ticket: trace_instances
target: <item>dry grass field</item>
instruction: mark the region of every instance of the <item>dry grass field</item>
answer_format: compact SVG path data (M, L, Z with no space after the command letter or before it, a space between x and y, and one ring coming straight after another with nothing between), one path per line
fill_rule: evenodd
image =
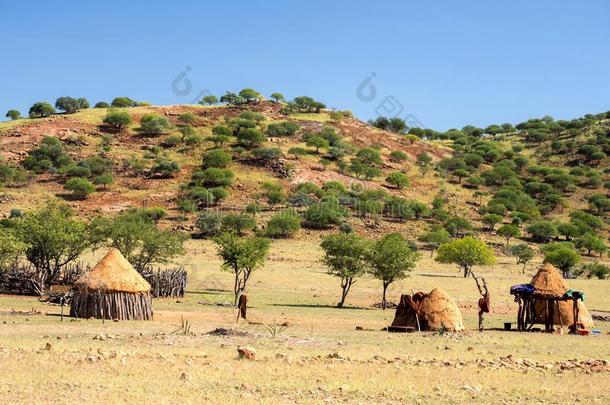
M486 326L495 330L475 332L477 291L472 279L462 279L456 268L438 265L425 254L411 278L400 281L390 289L390 299L397 301L401 293L443 287L457 300L469 330L462 334L417 333L393 335L380 330L393 320L393 310L383 311L372 306L380 301L381 285L367 276L355 284L344 309L333 308L340 294L338 281L325 274L316 240L275 241L268 264L254 275L249 288L251 322L235 324L235 309L217 304L231 301L232 275L221 271L212 242L190 241L187 256L180 261L191 273L186 298L154 300L155 320L148 322L119 322L60 319L60 307L43 304L30 297L0 296L0 403L119 403L147 401L158 403L388 403L575 403L609 403L610 324L597 323L603 335L586 337L500 331L504 322L515 321L515 306L508 292L509 285L528 281L539 262L531 265L524 276L510 258L500 257L497 266L478 270L485 273L491 288L493 311L487 318ZM609 281L589 280L568 280L568 286L586 291L589 310L610 310ZM257 361L237 360L237 346L250 346L257 351ZM191 324L188 335L178 331L182 318ZM229 336L208 333L220 327L229 329ZM104 253L98 251L86 258L92 262Z

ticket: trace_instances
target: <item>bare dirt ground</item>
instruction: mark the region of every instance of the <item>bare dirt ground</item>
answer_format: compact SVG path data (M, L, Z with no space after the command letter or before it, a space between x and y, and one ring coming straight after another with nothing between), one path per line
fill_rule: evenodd
M344 309L334 308L340 291L337 280L325 274L316 240L275 241L267 265L253 275L249 289L251 322L235 324L235 310L225 304L231 301L231 274L221 271L212 242L189 241L187 255L178 261L190 272L188 292L185 298L154 300L155 320L148 322L104 322L97 320L59 320L60 307L42 304L29 297L0 296L0 403L71 403L83 401L107 403L144 401L194 403L395 403L609 403L610 387L607 383L610 372L610 324L598 321L601 337L500 331L504 322L515 322L515 305L507 291L511 284L528 281L538 264L531 265L524 276L512 260L501 256L497 266L479 269L489 280L493 312L487 316L485 333L475 332L477 291L471 279L461 279L456 268L437 264L425 256L411 277L390 287L390 300L397 301L400 294L441 286L455 298L462 311L468 331L460 334L417 333L393 335L380 330L393 319L393 311L373 308L380 298L380 283L366 276L355 284ZM607 280L568 280L568 286L586 291L589 310L610 310ZM237 347L248 346L256 350L256 361L238 360ZM189 335L178 331L182 318L192 324ZM93 262L105 252L96 252L85 259Z

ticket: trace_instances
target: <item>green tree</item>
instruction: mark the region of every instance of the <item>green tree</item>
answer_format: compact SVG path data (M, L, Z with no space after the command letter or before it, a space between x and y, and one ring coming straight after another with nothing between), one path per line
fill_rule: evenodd
M576 239L574 243L577 248L586 250L589 257L593 252L599 253L600 257L607 249L606 245L602 239L592 234L588 233L581 237Z
M100 186L105 190L109 187L108 186L112 184L114 180L112 174L108 173L104 173L94 178L93 181L94 184Z
M397 151L392 151L390 154L390 160L394 162L401 162L406 160L407 158L407 154L399 150L395 150Z
M86 178L78 177L73 177L68 179L64 185L64 189L72 192L73 198L81 200L85 199L94 192L95 188L91 181Z
M269 96L277 103L286 101L285 100L285 96L284 98L283 94L275 92L276 93L273 93Z
M386 235L381 239L374 243L370 252L369 261L371 269L371 274L377 279L382 281L383 290L382 297L382 308L386 310L387 304L387 300L386 296L389 285L395 281L406 277L408 273L414 269L417 261L420 259L421 255L415 251L404 237L399 233L392 233Z
M424 177L430 167L429 166L432 161L432 159L427 153L423 152L416 155L416 163Z
M511 246L508 250L508 252L511 256L515 257L517 261L517 265L523 264L522 273L525 274L525 270L528 262L534 258L535 254L534 250L530 248L526 243L522 243L515 245Z
M137 209L124 212L113 218L98 218L93 221L94 233L98 242L118 249L133 266L137 271L141 272L153 265L169 263L173 258L184 253L183 243L187 238L185 234L171 230L162 230L157 227L153 219L145 210Z
M204 155L202 165L203 168L217 167L218 168L226 168L230 164L232 159L230 155L226 152L220 149L215 149L209 151Z
M434 252L440 245L450 242L450 234L445 229L442 228L438 229L433 229L423 234L419 239L422 242L426 243L431 252L430 257L433 257Z
M288 210L277 213L269 220L265 231L265 235L271 238L289 238L298 232L301 227L301 218L299 214L292 210Z
M506 238L506 246L508 246L511 238L519 238L521 235L520 229L518 226L511 224L505 224L500 227L497 232L498 235Z
M131 116L128 112L119 110L115 110L111 109L107 113L102 122L107 125L113 129L118 132L122 130L124 127L128 126L133 122Z
M164 158L159 158L155 160L155 161L151 169L151 175L158 178L168 178L173 177L174 174L180 171L180 165L176 162L170 159Z
M237 135L238 144L243 147L248 149L252 149L257 147L261 145L266 139L265 135L258 130L254 128L246 128L239 131Z
M21 119L21 114L18 110L12 109L6 113L6 117L11 119L12 120L18 120L20 117Z
M126 108L135 106L136 103L131 99L128 97L117 97L112 100L111 105L112 107L119 108Z
M494 265L496 260L493 249L487 246L485 242L471 237L464 237L464 238L443 244L439 249L435 261L442 263L452 263L456 264L462 268L464 277L467 277L472 274L472 267L475 265Z
M27 244L23 242L8 229L3 229L0 225L0 274L11 264L18 260L18 259L25 251L27 247Z
M490 231L493 231L498 223L502 221L502 216L497 214L487 214L482 217L482 222L487 225Z
M63 111L68 114L76 113L80 108L82 104L77 99L70 97L64 96L60 97L56 100L55 107L57 109Z
M386 177L386 181L390 184L398 188L399 189L409 186L410 182L406 174L403 173L398 171L395 171Z
M34 280L41 290L57 281L66 265L76 260L82 253L93 245L93 239L90 227L83 222L72 218L72 213L68 207L54 203L47 204L25 215L23 219L16 222L16 235L21 242L27 245L25 252L26 259L36 268L37 272Z
M263 266L268 256L270 246L270 242L267 238L253 237L247 237L241 238L236 235L230 233L226 233L214 239L217 246L217 253L223 262L222 268L226 270L234 273L234 292L235 298L234 303L237 304L240 295L246 290L248 281L255 270Z
M151 113L143 115L140 121L140 126L139 130L142 134L150 136L159 135L163 133L171 127L167 119L166 118L154 113Z
M257 103L263 99L262 95L255 90L250 88L244 88L246 89L242 89L239 93L239 96L244 99L247 103Z
M556 226L552 222L544 220L536 221L526 228L527 232L531 234L533 240L540 243L546 242L551 238L557 236L558 232Z
M219 100L218 99L216 96L212 95L208 95L204 97L200 103L210 105L217 104Z
M321 149L325 149L329 147L329 142L325 139L320 136L312 136L307 139L306 144L307 146L315 148L316 152L316 154L319 154L319 150Z
M46 102L37 102L30 108L29 113L30 118L36 118L47 117L56 113L54 107L50 103Z
M99 102L97 102L94 106L94 108L109 108L112 106L106 102L102 101Z
M251 216L244 214L229 214L224 217L222 221L222 227L224 231L234 233L239 236L243 236L249 231L255 228L256 224L255 220Z
M342 290L341 299L336 307L343 308L347 296L352 286L362 274L364 274L367 268L370 255L370 243L364 238L352 233L347 234L342 233L325 236L321 243L321 247L324 251L323 263L328 267L328 274L339 278Z
M565 245L555 244L556 246L546 250L545 253L544 261L554 265L562 271L564 278L568 278L572 269L581 259L580 255L575 250L570 247Z

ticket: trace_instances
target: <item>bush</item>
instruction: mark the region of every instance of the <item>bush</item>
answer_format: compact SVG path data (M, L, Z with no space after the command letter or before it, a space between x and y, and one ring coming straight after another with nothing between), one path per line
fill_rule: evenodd
M194 134L192 135L188 135L184 137L184 143L188 146L192 147L200 145L203 141L203 139L200 135Z
M154 113L149 113L151 114L146 114L141 118L139 131L145 135L159 135L163 133L171 127L167 119L166 118Z
M240 236L252 230L257 225L254 219L248 215L242 214L231 214L224 217L222 221L222 226L223 230L235 233Z
M175 135L171 135L166 137L163 141L163 146L170 148L176 147L180 144L182 140L180 136Z
M268 221L265 235L272 238L288 238L293 236L301 228L301 218L295 211L288 210L276 214Z
M77 199L86 199L94 191L94 187L92 183L88 179L84 178L77 177L73 177L66 182L64 186L65 189L72 192L72 196Z
M223 216L215 212L209 211L205 211L200 214L195 223L199 235L203 237L208 238L214 237L220 235L222 230L222 224Z
M202 171L198 171L193 174L193 181L197 184L207 187L226 187L231 185L234 175L230 170L226 169L215 168L211 167L213 168L208 168Z
M335 225L339 225L346 215L346 211L344 207L341 207L336 199L329 199L327 200L313 204L305 211L304 216L305 225L310 228L319 229L327 229Z
M301 147L293 147L288 150L288 154L289 154L295 157L307 155L307 150Z
M252 150L252 155L258 160L263 162L267 162L279 159L282 155L282 151L278 148L266 148L260 147Z
M174 174L180 171L180 165L176 162L170 159L162 158L158 158L160 159L156 159L151 170L151 174L156 177L162 178L166 178L173 177Z
M219 135L229 137L233 135L233 132L231 128L225 126L219 125L213 127L212 132L215 135Z
M392 173L386 178L387 182L392 185L400 189L409 186L410 183L408 177L403 173L397 171Z
M407 154L401 151L392 151L390 154L390 160L394 162L401 162L407 159Z
M125 111L113 110L109 110L107 114L103 120L103 123L109 126L117 131L121 130L132 123L132 119L130 114Z
M53 169L57 169L73 163L71 159L64 150L62 142L58 139L53 137L45 137L39 146L29 152L28 156L24 159L23 164L26 169L39 173Z
M205 169L213 167L220 168L226 168L230 164L232 159L230 155L226 152L220 149L209 150L203 157L202 167Z
M112 106L106 102L100 101L94 105L94 108L109 108Z
M590 263L583 265L581 269L582 273L584 273L587 278L592 278L594 277L603 280L610 278L610 268L609 266L596 262L594 263Z
M244 148L251 149L260 146L266 139L264 134L254 128L247 128L239 131L237 135L238 144Z
M549 221L541 220L536 222L535 222L526 228L527 232L531 234L533 240L540 243L546 242L550 239L558 235L558 231L556 225Z
M80 108L88 108L89 104L85 99L79 100L69 97L63 96L65 97L60 97L56 100L55 107L59 110L63 111L68 114L76 113Z
M266 132L268 136L275 137L281 137L294 135L298 131L299 127L296 123L290 122L282 122L278 123L273 123L268 125Z

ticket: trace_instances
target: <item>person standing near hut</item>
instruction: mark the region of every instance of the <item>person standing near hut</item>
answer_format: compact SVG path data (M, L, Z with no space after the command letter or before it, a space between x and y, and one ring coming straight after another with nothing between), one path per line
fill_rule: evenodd
M238 322L240 317L244 319L245 320L247 320L247 308L248 298L245 289L240 292L238 299L238 310L236 322Z

